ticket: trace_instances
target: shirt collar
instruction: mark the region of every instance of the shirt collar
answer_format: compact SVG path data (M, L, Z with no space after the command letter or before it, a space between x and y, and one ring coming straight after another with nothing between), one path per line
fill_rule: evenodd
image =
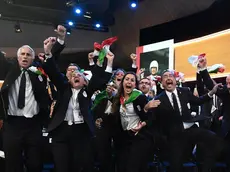
M175 90L172 92L170 92L166 90L166 93L168 97L171 97L173 92L177 97L178 93L176 87Z
M72 88L72 93L74 94L78 94L79 93L81 89L76 89Z

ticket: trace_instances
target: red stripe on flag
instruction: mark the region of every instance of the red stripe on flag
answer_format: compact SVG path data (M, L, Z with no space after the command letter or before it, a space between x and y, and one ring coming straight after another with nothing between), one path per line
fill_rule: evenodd
M136 48L137 62L137 66L138 70L137 71L141 70L140 69L140 54L143 53L143 48L144 50L143 46L138 47Z

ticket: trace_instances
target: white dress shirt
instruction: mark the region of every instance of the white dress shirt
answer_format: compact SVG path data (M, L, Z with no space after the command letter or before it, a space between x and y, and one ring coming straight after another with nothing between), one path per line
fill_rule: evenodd
M180 101L178 95L177 89L176 88L173 92L175 94L179 109L180 113L181 116L182 114L182 109ZM192 122L183 122L184 129L188 129L189 128L196 123ZM171 92L166 91L166 93L169 99L172 106L174 107L173 102L172 96L172 92Z
M68 123L68 125L76 124L80 124L84 123L84 121L83 117L80 112L80 110L79 103L77 98L78 96L79 91L80 93L80 89L73 89L72 87L72 97L70 99L68 107L66 114L65 121L69 122Z
M104 113L109 115L110 114L112 113L112 103L109 99L107 102L107 104L105 110L105 112Z
M9 100L9 104L8 115L15 116L24 116L27 118L31 118L35 115L37 115L39 111L39 107L37 102L35 99L32 87L32 84L29 75L27 71L25 71L26 81L25 100L25 106L23 109L19 109L18 106L19 91L22 74L24 72L21 72L20 76L16 79L14 84L10 87L8 95Z
M141 121L139 117L136 113L133 106L133 103L129 103L125 105L125 110L124 107L120 106L120 112L121 122L123 130L130 130L138 126L139 122Z

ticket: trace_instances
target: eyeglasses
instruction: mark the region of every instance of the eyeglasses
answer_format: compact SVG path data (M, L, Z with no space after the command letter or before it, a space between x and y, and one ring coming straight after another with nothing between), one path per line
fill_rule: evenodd
M123 77L124 73L121 71L120 71L115 74L117 75L122 75Z

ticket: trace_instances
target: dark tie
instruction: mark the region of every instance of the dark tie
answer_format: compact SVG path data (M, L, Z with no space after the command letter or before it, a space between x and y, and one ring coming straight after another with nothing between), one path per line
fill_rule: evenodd
M26 79L25 72L26 72L24 69L23 71L20 84L19 91L18 103L18 107L19 109L23 109L25 105L25 97L26 83Z
M176 113L176 114L180 115L180 113L178 103L176 97L177 96L173 93L172 93L173 107Z

